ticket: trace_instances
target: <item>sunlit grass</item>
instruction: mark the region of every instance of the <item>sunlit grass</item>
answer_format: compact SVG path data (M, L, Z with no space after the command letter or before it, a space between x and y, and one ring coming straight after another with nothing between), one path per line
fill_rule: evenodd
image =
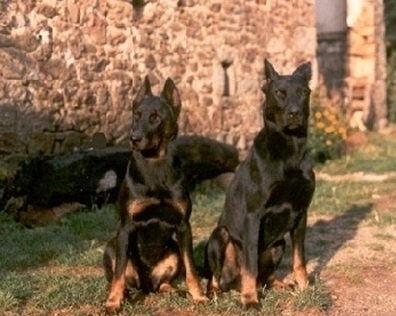
M107 286L101 268L103 248L106 242L115 235L118 221L114 206L110 205L100 210L94 209L67 215L56 224L29 229L15 222L6 214L0 212L0 276L2 280L0 291L0 315L103 315L103 304L106 298ZM322 249L338 250L348 248L354 249L353 237L361 222L378 228L378 232L370 243L368 249L380 253L385 250L384 243L394 237L383 229L396 224L396 207L393 203L377 204L384 197L394 197L396 187L394 177L382 182L351 181L347 179L340 181L317 180L316 191L309 212L309 219L322 218L307 228L307 258L318 260L325 266L328 261ZM162 313L182 315L278 315L285 311L289 314L313 310L325 313L331 304L331 296L319 277L306 291L260 291L261 309L245 311L241 308L239 292L235 291L221 294L216 301L201 305L194 305L186 291L185 282L181 278L176 285L177 291L171 295L155 294L145 295L133 290L120 315L154 315ZM370 144L351 155L336 161L327 162L319 171L331 174L346 174L354 172L385 173L396 171L396 139L370 136ZM203 267L205 242L216 224L224 205L225 191L216 187L199 187L192 196L193 212L191 218L195 249L194 256L198 267ZM353 284L362 280L350 265L341 267ZM280 269L286 273L291 271L290 248L289 244Z

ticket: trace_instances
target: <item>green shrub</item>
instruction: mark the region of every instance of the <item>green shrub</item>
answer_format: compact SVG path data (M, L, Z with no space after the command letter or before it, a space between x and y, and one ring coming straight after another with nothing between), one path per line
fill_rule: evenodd
M339 159L345 151L345 142L347 135L347 128L342 117L336 113L330 108L320 104L318 99L314 96L312 100L310 120L309 123L309 129L308 146L311 156L316 163L323 163L327 160Z

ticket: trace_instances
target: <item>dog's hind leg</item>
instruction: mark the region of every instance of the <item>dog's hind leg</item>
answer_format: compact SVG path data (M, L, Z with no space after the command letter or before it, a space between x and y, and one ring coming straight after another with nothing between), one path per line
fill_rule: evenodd
M167 253L166 253L162 259L153 269L151 274L152 283L154 292L158 291L164 293L171 292L175 289L171 286L171 281L177 276L180 271L180 257L178 253L172 249Z
M208 266L208 281L207 292L212 294L220 291L220 285L219 285L221 278L222 267L224 259L224 254L225 246L229 241L229 237L228 230L222 226L218 226L212 233L209 238L206 251L206 263Z
M269 248L265 250L260 253L259 262L259 276L258 278L261 283L269 288L279 289L283 289L287 286L282 282L275 278L275 272L281 261L284 252L285 246L285 241L282 237L282 239L276 242Z
M212 233L209 240L207 248L207 259L210 269L210 273L207 292L214 294L220 290L225 292L235 287L237 282L239 281L240 271L237 249L231 240L229 233L226 227L222 226L218 226Z

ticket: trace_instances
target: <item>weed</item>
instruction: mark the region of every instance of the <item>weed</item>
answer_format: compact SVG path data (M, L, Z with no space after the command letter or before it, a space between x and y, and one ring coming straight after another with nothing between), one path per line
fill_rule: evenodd
M320 105L319 99L317 95L312 96L312 102L310 119L308 146L311 155L314 160L319 163L323 163L328 160L338 159L344 154L345 144L347 133L346 125L343 119L334 111L327 107Z

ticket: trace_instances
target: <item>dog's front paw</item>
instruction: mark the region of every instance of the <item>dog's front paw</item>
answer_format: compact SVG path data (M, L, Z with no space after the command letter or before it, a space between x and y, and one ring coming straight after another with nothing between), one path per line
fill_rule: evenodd
M196 293L192 298L194 303L199 304L207 303L209 300L209 298L202 293Z
M160 286L158 291L161 293L170 293L175 292L175 289L168 283L162 283Z
M294 288L292 284L288 284L282 281L275 279L273 279L267 282L267 284L268 288L272 289L276 291L289 290L293 290Z
M257 295L257 293L248 293L241 295L241 302L244 309L252 309L250 308L258 309L260 306Z
M118 312L121 308L121 304L122 298L114 297L109 297L104 306L107 313L113 313Z
M300 290L305 290L307 287L308 289L309 281L307 272L305 268L296 268L295 271L295 277L296 283L297 283Z
M301 280L297 280L297 284L299 289L302 291L308 288L309 284L309 280L307 279L303 279Z

